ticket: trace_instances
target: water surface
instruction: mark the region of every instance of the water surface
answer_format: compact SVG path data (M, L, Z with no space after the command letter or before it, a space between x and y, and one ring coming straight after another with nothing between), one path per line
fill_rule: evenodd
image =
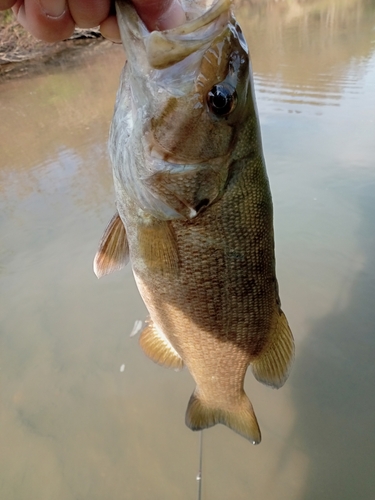
M119 74L124 58L121 48L103 45L83 55L79 64L61 60L41 74L4 83L0 87L0 383L0 498L10 500L196 499L199 437L184 426L184 412L194 384L187 370L177 373L156 366L144 356L131 332L135 321L147 318L129 269L98 281L92 271L92 259L106 223L114 213L114 192L105 146ZM274 199L277 262L282 302L296 338L296 361L289 381L279 392L259 385L249 373L246 383L262 429L263 441L257 448L221 425L204 433L203 499L293 500L375 500L375 391L375 309L375 3L363 0L319 0L307 2L238 2L238 17L250 46L267 165Z

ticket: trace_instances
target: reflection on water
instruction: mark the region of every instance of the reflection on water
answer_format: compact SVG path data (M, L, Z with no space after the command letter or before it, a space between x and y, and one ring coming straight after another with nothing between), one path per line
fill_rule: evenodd
M254 65L259 92L263 94L264 99L273 103L273 109L282 109L277 103L289 104L289 110L298 112L301 105L317 106L311 110L319 113L321 106L339 105L343 90L355 94L361 91L360 76L364 74L373 52L374 0L321 0L277 2L273 0L239 0L241 7L241 25L245 27Z
M0 375L1 379L0 432L0 497L8 500L88 498L95 500L195 498L198 461L198 437L184 426L184 411L194 384L188 373L163 370L145 358L131 333L135 321L147 315L137 292L129 269L98 282L91 271L92 258L104 227L113 213L112 179L106 157L106 138L123 56L120 48L102 46L73 67L62 63L44 74L0 85L0 236ZM238 16L251 48L266 158L274 197L278 270L282 300L297 341L297 358L290 380L281 391L270 391L249 377L246 384L262 427L263 443L256 448L220 425L206 433L204 443L203 498L269 500L374 499L375 441L373 430L375 407L374 329L375 251L373 224L375 217L375 4L366 0L256 1L242 1Z
M293 432L293 441L311 456L309 471L307 478L305 499L310 500L321 498L349 498L374 499L375 481L373 473L375 465L375 438L372 430L375 413L375 402L374 391L375 371L373 360L375 349L374 327L375 323L374 301L375 293L375 240L374 236L375 204L375 174L368 185L358 185L354 197L361 220L354 235L360 248L362 260L361 269L352 276L345 303L338 292L336 296L337 303L327 314L311 323L308 336L302 344L296 370L299 375L293 387L294 399L300 417ZM347 189L348 197L353 192Z

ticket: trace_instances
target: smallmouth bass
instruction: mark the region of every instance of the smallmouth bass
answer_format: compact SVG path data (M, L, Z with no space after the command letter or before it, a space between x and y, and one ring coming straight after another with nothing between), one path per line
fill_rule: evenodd
M117 0L116 7L122 41L127 53L127 62L121 77L110 134L109 147L115 185L117 212L107 227L94 260L94 270L99 277L121 268L130 260L138 288L150 314L150 320L140 337L141 347L152 360L167 367L180 368L186 364L197 385L188 405L185 422L191 429L198 430L222 423L256 444L261 440L259 426L251 403L244 391L244 378L249 365L257 381L276 388L281 387L287 379L294 354L293 337L281 307L275 270L272 202L263 155L247 44L231 10L230 0L219 0L205 11L201 0L183 0L182 5L186 13L186 23L170 30L149 32L129 1Z

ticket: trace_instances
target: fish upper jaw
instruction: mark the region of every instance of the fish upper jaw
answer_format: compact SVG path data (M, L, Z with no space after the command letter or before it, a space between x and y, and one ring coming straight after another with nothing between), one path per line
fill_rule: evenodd
M230 8L231 0L217 0L207 12L201 10L196 17L177 27L169 30L149 32L129 0L116 0L116 9L122 40L126 53L129 68L128 76L132 90L132 98L137 108L143 107L147 110L144 114L143 121L147 119L147 115L154 114L155 106L159 107L173 96L177 98L190 93L194 90L194 82L197 76L203 55L214 39L224 31L232 18ZM182 1L185 10L190 3Z

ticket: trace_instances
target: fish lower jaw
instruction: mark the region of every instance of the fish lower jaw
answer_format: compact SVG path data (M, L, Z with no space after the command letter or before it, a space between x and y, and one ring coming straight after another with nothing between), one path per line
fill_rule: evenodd
M231 0L218 0L210 2L210 8L201 14L183 24L171 29L163 31L152 31L145 39L145 46L148 62L152 68L163 69L170 67L184 59L193 53L208 45L225 27L229 21Z

